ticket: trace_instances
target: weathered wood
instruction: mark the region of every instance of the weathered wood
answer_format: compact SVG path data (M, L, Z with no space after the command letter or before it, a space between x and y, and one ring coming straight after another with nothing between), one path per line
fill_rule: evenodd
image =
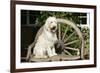
M67 37L64 41L65 44L75 33L75 31L69 35L68 38Z
M66 29L62 38L63 41L68 30L68 27L66 27Z
M76 23L71 22L73 21L63 19L57 18L57 22L60 23L64 23L71 26L73 28L74 28L79 37L79 39L80 39L82 44L80 52L81 59L84 59L83 53L84 51L83 52L84 48L84 39L82 34L80 30L75 24ZM71 37L67 38L64 42L64 43L70 38ZM74 34L70 35L71 36Z
M59 34L59 40L61 40L61 27L59 23L58 26L59 30L58 30L59 32L58 36Z
M64 52L66 53L70 56L72 56L72 54L68 51L64 49L63 53Z
M56 61L62 61L75 60L80 59L80 56L75 56L63 55L58 55L48 58L43 58L45 59L41 58L43 59L35 58L33 57L35 56L31 57L30 61L33 62L43 62Z
M65 46L76 43L77 42L79 42L79 40L75 40L70 42L69 42L63 45L65 45Z

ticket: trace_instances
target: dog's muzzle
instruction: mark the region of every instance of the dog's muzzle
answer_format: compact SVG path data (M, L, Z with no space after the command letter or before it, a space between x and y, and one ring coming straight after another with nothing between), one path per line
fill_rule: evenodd
M57 28L58 27L54 26L51 28L51 32L54 32L52 33L56 32Z

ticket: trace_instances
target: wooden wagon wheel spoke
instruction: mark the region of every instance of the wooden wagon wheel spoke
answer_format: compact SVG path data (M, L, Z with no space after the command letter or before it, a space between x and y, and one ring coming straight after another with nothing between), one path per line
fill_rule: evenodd
M66 46L72 44L73 44L79 41L80 40L75 40L70 42L69 42L63 45L65 45Z
M67 49L77 51L77 55L81 54L80 53L80 50L76 48L69 47L65 47L65 49Z
M68 27L67 27L62 38L63 41L68 30Z
M61 27L59 23L58 25L58 37L60 41L61 39Z
M65 47L65 49L74 50L74 51L78 51L79 49L74 48L70 47Z
M75 30L73 33L68 36L69 37L65 39L64 42L64 43L68 41L75 33Z
M72 56L72 54L66 50L64 50L64 52L71 56Z

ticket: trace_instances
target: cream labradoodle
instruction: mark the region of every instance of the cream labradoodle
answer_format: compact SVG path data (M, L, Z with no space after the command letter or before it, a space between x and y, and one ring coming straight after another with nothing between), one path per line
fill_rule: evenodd
M55 17L51 17L47 18L47 19L43 27L42 33L41 34L38 38L34 48L33 51L34 57L37 58L44 58L51 57L58 54L55 52L55 48L54 45L57 41L57 37L56 33L57 27L57 21Z

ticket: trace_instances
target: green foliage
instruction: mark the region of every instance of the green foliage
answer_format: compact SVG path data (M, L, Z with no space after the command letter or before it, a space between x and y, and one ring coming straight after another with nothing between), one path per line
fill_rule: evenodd
M68 19L76 23L79 23L79 17L77 17L81 14L80 13L76 13L66 12L56 12L52 11L54 12L50 11L40 11L38 15L37 16L37 20L36 18L37 24L42 25L44 24L46 19L50 16L56 16L54 17L58 18Z
M90 30L87 26L87 28L83 28L82 31L82 33L85 41L84 45L85 43L84 51L85 51L84 55L88 55L88 59L89 57L89 53L90 49L89 51L90 45L90 32L89 34Z

